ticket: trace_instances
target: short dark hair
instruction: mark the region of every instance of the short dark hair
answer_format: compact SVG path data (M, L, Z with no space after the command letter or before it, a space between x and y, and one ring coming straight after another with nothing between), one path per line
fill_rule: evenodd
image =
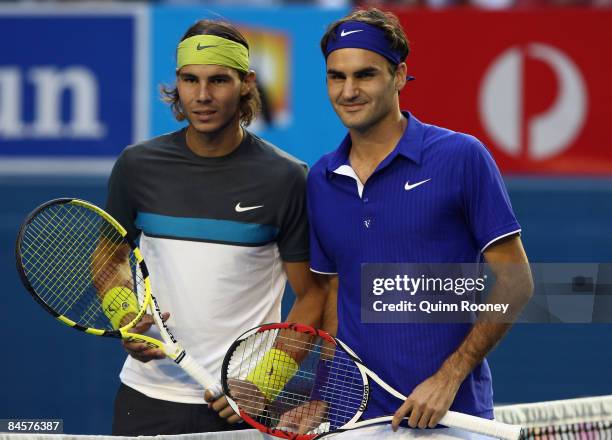
M198 35L212 35L224 38L239 43L249 50L249 46L245 37L231 24L225 21L204 19L198 21L187 30L180 41ZM261 109L261 101L259 93L256 87L252 87L249 93L241 97L239 106L240 116L240 121L244 126L248 126L255 118ZM163 101L169 104L175 117L179 121L185 120L185 116L180 105L180 101L177 87L173 86L161 85L160 90ZM241 81L245 79L246 73L237 70Z
M336 33L338 26L347 21L359 21L380 28L384 33L390 44L392 49L399 52L401 59L404 60L408 57L410 50L409 42L406 36L397 16L390 12L381 10L376 8L370 8L366 9L358 9L329 25L320 42L320 47L323 54L325 56L329 40L337 38ZM392 74L398 66L393 64L388 60L392 68Z

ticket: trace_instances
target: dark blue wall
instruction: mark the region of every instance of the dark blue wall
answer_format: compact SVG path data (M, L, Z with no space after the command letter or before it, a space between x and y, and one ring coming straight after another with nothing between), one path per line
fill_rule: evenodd
M612 394L612 325L576 324L550 325L525 324L515 326L489 358L492 366L496 402L527 402L543 400L551 400L593 395ZM523 228L522 237L530 262L612 262L612 180L548 179L534 178L530 179L508 179L507 184L515 212Z
M109 434L113 398L118 384L117 374L123 361L124 354L118 342L84 335L57 323L32 300L21 285L14 267L14 242L20 223L27 213L43 201L60 196L75 196L103 205L105 194L105 178L11 178L1 177L0 182L0 200L8 201L0 211L0 275L5 285L0 299L1 329L5 339L0 384L3 397L0 401L0 418L19 417L53 417L65 419L65 432L85 434ZM495 383L496 403L522 402L568 398L596 394L612 394L612 325L545 325L525 324L514 328L490 357ZM523 238L530 259L534 262L612 262L612 181L513 179L507 182L516 213L524 229ZM287 294L284 308L286 312L292 297Z

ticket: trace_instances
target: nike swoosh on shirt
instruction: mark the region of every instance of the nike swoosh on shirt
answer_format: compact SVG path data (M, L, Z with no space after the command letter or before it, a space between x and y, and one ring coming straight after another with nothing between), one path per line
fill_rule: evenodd
M408 191L413 189L431 180L432 179L428 179L412 184L410 184L408 180L403 188L407 191Z
M241 203L239 202L235 207L235 211L238 212L243 212L251 210L260 208L264 206L264 205L253 206L245 207L240 206Z
M342 30L340 36L343 37L347 36L354 33L361 32L364 30L356 30L350 31Z

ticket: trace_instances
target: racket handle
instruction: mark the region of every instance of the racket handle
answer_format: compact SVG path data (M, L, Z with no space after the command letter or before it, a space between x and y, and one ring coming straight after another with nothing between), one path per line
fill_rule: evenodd
M223 394L221 384L207 371L199 364L190 355L185 352L184 357L177 363L194 379L207 390L211 392L215 398L219 397Z
M494 421L452 411L448 411L442 418L439 423L450 427L463 429L468 431L506 440L516 440L521 438L522 427L517 425L512 425Z

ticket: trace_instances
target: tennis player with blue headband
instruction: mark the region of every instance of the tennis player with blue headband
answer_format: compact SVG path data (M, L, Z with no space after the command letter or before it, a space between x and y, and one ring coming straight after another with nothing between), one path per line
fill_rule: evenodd
M405 61L408 54L408 47L398 43L396 44L391 43L382 29L376 26L356 20L350 20L343 23L337 27L335 33L326 40L326 45L324 49L326 60L330 53L336 50L344 48L359 48L377 53L387 59L392 66L398 66ZM413 77L408 77L408 79L413 79Z
M448 409L485 418L493 418L493 398L491 374L485 356L503 337L511 324L500 319L495 322L420 324L394 322L391 311L387 323L381 311L381 323L361 322L361 268L364 263L470 263L486 261L494 271L497 280L493 289L514 300L515 310L520 310L531 294L531 280L520 236L520 227L515 217L500 173L487 149L474 137L421 122L411 113L400 108L399 94L408 81L406 59L410 51L408 41L396 15L372 8L355 11L330 25L321 40L321 49L326 61L327 92L333 108L349 132L337 149L323 156L309 171L307 186L308 209L310 227L311 270L324 276L339 286L335 296L328 297L324 327L352 348L361 359L387 383L408 397L400 408L380 390L372 390L363 418L367 419L395 414L389 430L397 430L405 416L410 427L434 428ZM299 424L299 413L284 414L284 423ZM506 262L527 269L523 272L511 271ZM312 412L325 407L317 400ZM458 436L448 428L441 435ZM442 101L439 105L462 105Z

